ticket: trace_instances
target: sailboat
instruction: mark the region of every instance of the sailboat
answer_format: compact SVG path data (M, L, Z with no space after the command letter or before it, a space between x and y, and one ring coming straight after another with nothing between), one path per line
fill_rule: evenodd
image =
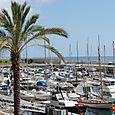
M99 68L100 72L99 70L100 82L100 95L97 94L97 95L91 93L91 94L93 97L91 100L90 98L88 99L84 97L80 97L77 101L80 103L82 103L87 106L92 108L105 109L111 109L112 105L112 101L107 100L106 98L106 101L104 97L103 96L103 85L101 71L100 55L100 46L99 37L98 35L98 40L99 44L98 49L98 58ZM95 95L96 98L94 98Z

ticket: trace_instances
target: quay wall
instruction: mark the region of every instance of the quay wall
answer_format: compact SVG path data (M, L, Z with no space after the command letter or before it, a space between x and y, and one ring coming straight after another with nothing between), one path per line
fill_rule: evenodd
M73 62L67 61L65 63L61 63L61 61L60 60L56 58L52 59L39 58L37 59L27 59L32 61L28 63L28 66L33 67L37 67L35 66L40 67L45 67L47 64L47 66L50 65L48 66L53 65L59 67L63 66L62 67L64 66L62 65L72 65L70 66L74 65L73 66L77 65L81 66L80 65L87 67L94 67L98 69L99 69L99 65L97 60L97 62L95 61L88 63L87 61L75 62L71 61ZM115 67L115 65L114 65L111 63L101 63L101 68L103 72L106 67L108 69L109 67L110 72L111 70L112 72ZM11 64L5 64L7 63L3 64L1 62L0 67L11 67ZM25 63L21 63L21 66L27 66L27 65L26 61ZM23 62L26 60L22 59Z

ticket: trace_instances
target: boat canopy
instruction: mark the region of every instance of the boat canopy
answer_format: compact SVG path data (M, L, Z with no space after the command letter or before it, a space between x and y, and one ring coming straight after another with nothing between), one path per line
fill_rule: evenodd
M38 86L47 87L48 87L46 82L44 81L38 81L36 85Z

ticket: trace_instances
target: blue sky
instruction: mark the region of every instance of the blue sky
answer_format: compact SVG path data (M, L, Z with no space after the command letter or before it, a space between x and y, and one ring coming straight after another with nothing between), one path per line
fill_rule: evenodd
M69 56L69 47L70 43L71 45L72 56L76 56L76 43L78 40L79 48L79 56L86 56L87 54L87 41L89 41L89 49L90 55L97 55L98 38L97 38L99 33L100 38L101 50L101 55L103 55L103 48L105 44L106 50L106 55L112 55L112 41L115 41L115 0L27 0L28 4L31 4L31 9L32 7L31 14L36 13L40 15L40 20L39 18L38 24L41 25L45 27L60 27L64 29L68 32L70 38L66 39L61 37L55 36L51 36L51 42L55 48L59 50L65 57ZM34 47L36 48L30 48L28 49L29 51L28 55L31 57L44 57L44 52L43 54L44 49L42 48L38 48ZM10 0L0 0L0 8L5 8L9 9ZM24 0L20 0L21 4ZM23 56L25 55L24 53Z

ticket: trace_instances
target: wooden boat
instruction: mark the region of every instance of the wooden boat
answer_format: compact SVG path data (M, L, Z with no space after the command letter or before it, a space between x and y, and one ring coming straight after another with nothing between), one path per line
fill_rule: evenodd
M101 109L111 109L112 107L112 101L110 101L104 98L103 93L103 80L101 72L101 68L100 55L100 43L99 34L98 36L98 43L99 41L98 50L98 57L99 69L100 83L100 91L99 89L100 94L98 95L92 95L93 99L91 98L89 98L88 100L89 95L88 92L86 92L87 96L87 98L80 97L78 100L78 102L82 103L87 106L89 107ZM93 97L96 96L96 98ZM91 97L91 95L89 96Z
M77 100L79 104L80 103L81 103L88 107L100 109L111 109L112 107L112 101L106 101L99 99L90 99L88 100L82 97L81 97Z

